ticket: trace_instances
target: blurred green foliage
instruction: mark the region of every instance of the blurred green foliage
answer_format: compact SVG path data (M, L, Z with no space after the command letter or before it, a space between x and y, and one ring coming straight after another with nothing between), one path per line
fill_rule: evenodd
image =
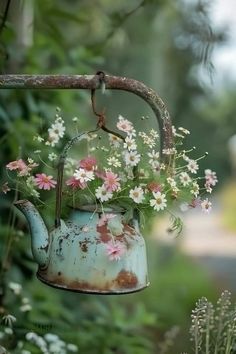
M0 33L0 57L1 73L53 74L92 74L99 70L118 75L130 76L143 81L157 90L169 108L175 125L182 125L192 131L190 145L199 146L203 154L206 150L211 153L205 164L216 169L221 178L229 173L230 165L227 156L226 143L235 124L235 90L216 96L199 80L199 68L203 62L206 71L212 74L211 57L212 45L224 41L224 33L213 32L209 26L208 1L198 2L151 0L112 1L108 0L86 1L19 1L31 17L30 26L23 31L24 17L15 1L11 8L5 27ZM151 271L151 287L142 293L121 297L94 297L67 293L48 288L35 279L36 266L32 260L29 237L26 233L27 228L23 218L13 218L14 228L9 228L8 223L14 196L4 197L1 193L0 208L0 255L3 268L1 275L0 312L13 314L17 319L14 329L14 336L10 336L7 344L11 353L19 353L20 349L15 349L19 340L24 340L27 331L34 331L42 335L48 332L58 333L64 340L77 344L81 353L122 354L134 354L157 353L165 331L174 325L183 326L172 353L182 352L189 346L187 329L190 311L197 298L203 296L215 297L207 275L176 250L149 243L149 267ZM0 90L0 140L1 182L4 181L4 165L22 153L26 154L34 148L31 137L42 128L45 119L51 119L57 106L61 106L67 117L78 116L81 130L95 125L90 104L89 93L82 91L36 91ZM109 126L119 113L134 121L139 117L151 113L140 100L127 93L110 92L104 97L99 97L101 107L106 106ZM9 281L14 281L23 285L22 295L13 295L9 288ZM33 310L22 313L20 309L23 297L28 298ZM156 122L149 118L142 124L155 127ZM39 353L38 349L28 343L28 349L33 353ZM3 13L6 1L2 1L0 9ZM50 211L47 216L48 222L52 219ZM209 131L211 135L211 144L209 144Z

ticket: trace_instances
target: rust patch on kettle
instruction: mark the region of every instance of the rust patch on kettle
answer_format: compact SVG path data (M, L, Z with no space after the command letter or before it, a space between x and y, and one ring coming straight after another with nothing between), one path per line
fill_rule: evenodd
M97 225L97 231L99 234L99 238L101 242L106 243L109 241L110 241L111 237L110 232L107 227L106 225L102 225L102 226Z
M118 275L116 279L117 284L122 288L132 288L136 287L136 286L138 282L137 276L133 273L128 271L122 270L121 270Z

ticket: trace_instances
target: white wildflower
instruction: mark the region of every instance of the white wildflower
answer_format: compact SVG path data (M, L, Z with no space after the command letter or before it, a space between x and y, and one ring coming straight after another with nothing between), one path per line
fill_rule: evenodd
M141 156L141 155L136 152L138 151L131 151L129 152L125 152L124 156L125 162L127 166L135 166L139 163Z
M50 161L53 161L57 159L57 155L56 154L52 152L53 153L49 153L48 158Z
M210 185L215 186L218 181L217 177L215 172L209 169L206 169L205 171L205 175L206 183Z
M6 326L11 327L12 327L13 323L16 322L16 317L10 314L3 316L2 321Z
M190 133L190 131L182 127L178 127L178 130L185 134L185 135L189 135Z
M28 312L32 310L32 306L29 304L24 304L22 305L21 305L19 309L20 309L21 312Z
M150 157L149 163L152 163L154 161L158 161L160 156L159 152L157 152L154 150L153 150L147 154L148 156L149 157Z
M136 186L135 188L130 190L129 195L129 196L135 203L139 204L143 202L144 198L144 192L142 188Z
M116 168L117 167L121 167L121 163L116 157L112 156L113 157L109 157L107 160L109 166L112 166Z
M144 144L150 146L148 147L153 148L156 144L155 140L152 136L148 136L145 132L139 132L139 135L142 139Z
M176 188L177 184L176 186L176 182L173 178L169 177L168 176L167 181L173 190L173 188Z
M95 196L102 202L107 201L112 198L113 195L112 192L108 191L104 185L103 185L99 187L95 190Z
M201 202L201 207L203 212L204 211L205 213L209 213L210 212L212 208L212 204L208 199L207 197L206 199Z
M75 345L70 343L68 344L67 345L67 349L72 352L78 352L78 347Z
M187 172L181 172L180 176L179 177L181 184L185 187L189 185L192 180L191 179Z
M159 135L156 130L152 129L150 131L150 135L154 138L158 138L159 136Z
M51 128L48 129L49 135L49 136L53 135L57 135L60 139L61 138L64 136L65 131L65 127L62 122L57 122L53 124L52 124Z
M35 137L34 135L33 140L39 142L43 142L44 140L45 139L38 135L36 136Z
M190 193L194 195L196 198L199 194L199 190L200 188L197 182L195 180L192 185L192 190L191 188Z
M94 172L92 171L88 171L82 168L80 168L74 171L76 172L72 175L74 176L76 180L78 180L82 183L87 182L93 180L94 180L95 176L94 177Z
M129 151L131 150L135 150L137 149L137 145L134 139L128 136L125 138L124 147L125 148L129 150Z
M198 169L199 169L199 167L196 161L191 159L190 160L189 158L187 167L188 169L191 173L196 174Z
M8 287L12 290L15 295L17 295L21 294L22 289L22 285L18 283L14 282L9 282Z
M72 120L73 122L77 122L78 121L78 117L73 117Z
M154 198L150 200L150 205L155 209L153 210L159 211L165 209L167 206L167 202L165 194L163 194L160 192L154 192L152 193Z
M116 148L118 148L120 145L122 141L122 139L121 139L115 135L111 134L109 134L109 139L110 145Z
M59 340L59 339L58 335L50 333L48 333L44 335L45 340L48 342L54 342Z

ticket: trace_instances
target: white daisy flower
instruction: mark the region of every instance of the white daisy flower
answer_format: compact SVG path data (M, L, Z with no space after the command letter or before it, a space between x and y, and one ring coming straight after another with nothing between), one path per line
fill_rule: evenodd
M153 150L147 154L150 158L149 162L152 163L152 160L156 160L155 161L159 159L160 155L158 151L157 153L155 150Z
M129 151L132 150L136 150L137 148L137 146L135 140L129 136L128 135L125 139L124 146L124 148L128 149Z
M53 161L57 159L57 155L55 153L51 153L48 155L48 159L51 161Z
M113 195L112 192L108 191L104 185L103 185L99 187L95 190L95 196L102 202L107 201L112 198Z
M58 135L59 138L62 138L64 135L65 131L65 127L62 122L57 120L54 124L51 125L51 128L48 129L49 135L50 136L56 134L54 135Z
M155 209L153 210L159 211L165 209L167 206L167 201L165 195L160 192L154 192L152 193L154 198L150 200L150 205Z
M123 140L118 137L112 134L109 134L109 139L110 145L116 148L120 147L120 145L122 141Z
M189 185L191 181L191 179L187 172L181 172L180 176L179 177L181 184L185 187Z
M109 157L107 160L109 166L112 166L116 168L117 167L121 167L121 163L116 157L112 156L113 157Z
M131 137L129 138L136 137L136 131L137 130L133 129L131 131L127 133L127 136Z
M204 211L205 213L209 213L210 212L212 208L212 204L208 199L207 197L206 199L201 202L201 207L203 212Z
M48 139L45 144L46 145L54 147L59 141L60 138L58 134L56 134L53 132L52 131L49 135Z
M144 198L144 192L142 188L136 186L135 188L130 190L129 196L134 202L138 204L143 202Z
M189 158L187 167L188 169L191 173L196 174L198 169L199 169L199 167L196 161L191 159L190 160Z
M90 181L94 179L95 178L94 176L94 172L92 171L88 171L82 168L78 168L80 169L74 171L76 172L72 175L74 176L76 180L78 180L82 183Z
M129 152L125 152L124 157L126 165L131 166L135 166L139 163L141 155L136 152L138 151L131 151Z

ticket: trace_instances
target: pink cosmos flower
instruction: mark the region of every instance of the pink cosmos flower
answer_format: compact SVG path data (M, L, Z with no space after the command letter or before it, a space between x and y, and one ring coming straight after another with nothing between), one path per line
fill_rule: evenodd
M114 260L116 261L120 260L122 255L124 254L126 250L126 246L121 242L117 240L117 241L110 240L106 245L106 252L109 258L109 260L114 261Z
M27 167L26 163L21 159L17 160L11 162L6 165L6 168L10 170L21 170L25 168L26 167Z
M76 179L74 176L70 178L65 182L67 186L69 186L74 189L80 188L81 189L85 189L87 186L86 182L80 182L80 180Z
M39 189L50 190L51 188L55 188L56 182L53 178L52 176L47 176L47 175L43 173L41 174L36 174L36 176L34 180L36 185L37 185Z
M96 165L97 165L97 162L95 158L91 156L89 156L85 158L80 161L79 166L84 169L88 171L90 171L94 170Z
M18 170L20 176L24 176L27 175L30 170L26 164L22 159L21 159L10 162L6 166L6 168L10 170Z
M99 220L98 225L99 227L100 225L100 227L105 225L108 221L116 216L117 215L110 213L106 213L108 214L102 214L102 215Z
M120 187L119 179L120 181L120 179L117 174L115 174L112 172L110 171L106 171L104 177L103 176L104 181L104 185L106 189L110 192L117 191Z

